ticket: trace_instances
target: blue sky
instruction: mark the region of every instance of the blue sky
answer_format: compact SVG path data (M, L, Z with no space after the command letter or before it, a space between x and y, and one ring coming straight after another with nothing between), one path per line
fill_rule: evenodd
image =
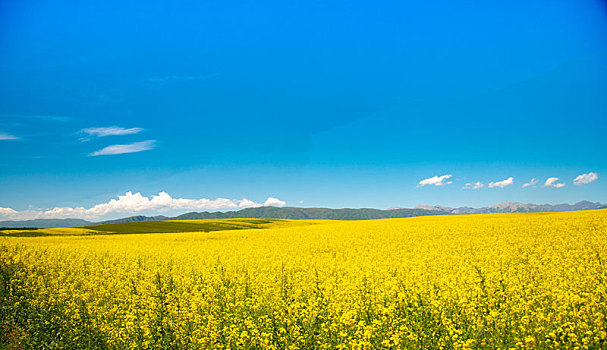
M0 218L79 216L95 219L136 213L173 213L206 209L228 209L261 204L334 207L412 207L421 203L454 206L483 206L505 201L557 203L585 200L607 202L607 143L607 7L603 1L435 1L431 2L219 1L9 1L0 2L0 209ZM419 184L422 180L445 175L440 186ZM511 186L488 186L513 177ZM468 182L485 185L477 189L463 189ZM574 185L573 179L582 174L585 184ZM521 187L535 177L537 185ZM63 209L43 214L56 206Z

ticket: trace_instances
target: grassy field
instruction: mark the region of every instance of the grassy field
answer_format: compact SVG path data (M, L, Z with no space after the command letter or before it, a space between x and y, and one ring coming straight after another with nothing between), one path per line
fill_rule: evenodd
M607 347L607 210L578 212L441 216L361 221L219 220L135 223L46 231L46 235L22 237L0 235L0 294L2 347L14 348L201 349L331 349L546 348L594 349Z
M21 229L10 229L0 230L0 237L28 237L51 236L75 236L109 234L125 234L158 233L201 232L221 231L226 230L259 229L297 226L315 224L320 222L325 223L330 221L310 220L255 219L222 219L220 220L187 220L153 221L92 225L82 227L64 228L34 229L27 230Z

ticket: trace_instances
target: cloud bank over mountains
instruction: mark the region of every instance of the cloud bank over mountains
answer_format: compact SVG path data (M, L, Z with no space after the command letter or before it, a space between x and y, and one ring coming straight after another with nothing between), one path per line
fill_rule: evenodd
M115 199L95 205L89 208L81 207L57 207L50 209L42 209L18 211L8 207L0 207L0 220L60 219L65 218L96 219L112 214L133 214L151 211L164 212L171 210L233 210L266 206L282 207L286 205L286 202L274 197L269 197L262 203L257 203L246 198L236 199L217 198L213 200L204 198L197 199L179 198L174 198L164 191L146 198L138 192L133 194L129 191ZM154 141L150 140L126 145L113 145L89 155L95 156L99 155L137 152L155 147ZM486 185L479 181L465 183L464 190L477 190L485 188L504 188L514 184L514 177L509 177L501 181L491 182ZM567 186L558 177L548 177L541 187L539 179L533 178L527 183L522 184L522 188L532 187L561 188ZM445 186L453 183L451 174L430 177L419 181L417 187L432 186ZM572 182L579 187L597 181L599 176L594 171L576 176Z
M120 213L131 214L149 211L156 211L161 212L178 209L191 210L205 210L238 209L256 207L269 206L282 207L287 203L274 197L270 197L262 204L244 198L240 200L234 200L223 198L219 198L212 200L203 198L199 199L173 198L167 193L163 192L147 197L138 192L134 194L130 191L122 195L118 196L118 199L112 199L107 202L98 204L89 208L79 207L58 207L47 210L32 210L18 211L11 208L0 207L0 219L7 220L19 220L59 218L73 218L92 219L102 217L109 214Z

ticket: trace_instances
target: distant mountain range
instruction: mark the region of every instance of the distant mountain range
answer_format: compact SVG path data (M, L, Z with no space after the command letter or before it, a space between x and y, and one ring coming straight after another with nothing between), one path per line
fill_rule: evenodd
M291 219L318 219L351 220L379 219L386 218L400 218L430 215L444 215L445 213L437 210L400 208L392 210L384 210L367 208L353 209L348 208L340 209L319 208L273 207L261 207L257 208L249 208L237 211L227 212L214 212L188 213L172 218L176 220L212 219L235 218L258 218Z
M134 222L153 221L161 221L170 220L173 218L160 215L158 216L149 217L147 216L133 216L119 219L103 221L102 222L94 223L95 224L103 224L124 223Z
M77 219L69 219L35 219L31 220L11 221L0 221L0 227L11 228L19 227L38 228L45 228L68 227L76 227L80 226L89 225L93 223L87 220Z
M136 216L99 222L92 222L80 219L41 219L17 221L0 221L0 227L31 227L44 228L85 226L95 224L121 223L151 221L178 220L216 219L233 218L264 218L287 219L323 219L346 220L358 220L392 218L400 218L430 215L467 214L504 213L549 212L587 210L607 208L607 204L603 204L596 202L582 201L575 204L540 205L515 202L506 202L487 207L477 208L465 207L453 208L441 206L419 205L412 209L395 207L384 210L367 208L353 209L348 208L342 209L319 208L273 207L248 208L237 211L219 212L190 212L175 217L157 216Z
M237 211L219 212L190 212L175 217L157 216L134 216L120 219L97 222L93 222L77 219L57 219L14 221L0 221L0 227L34 227L43 228L84 226L88 225L150 221L179 220L218 219L235 218L257 218L290 219L323 219L346 220L357 220L391 218L400 218L429 215L445 215L445 212L437 210L399 208L391 210L384 210L367 208L355 209L304 208L288 207L280 207L269 207L248 208Z
M598 202L581 201L572 205L568 204L558 204L554 205L546 204L539 205L533 204L526 204L518 202L504 202L492 206L479 208L464 207L454 208L437 205L433 206L425 205L419 205L414 208L419 209L436 210L451 214L473 214L496 213L516 213L539 212L553 212L568 211L589 210L607 208L607 204L603 204Z

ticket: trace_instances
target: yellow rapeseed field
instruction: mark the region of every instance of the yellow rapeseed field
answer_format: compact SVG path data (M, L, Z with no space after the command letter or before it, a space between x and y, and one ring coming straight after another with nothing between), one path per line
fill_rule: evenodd
M607 348L607 210L581 212L444 216L346 222L314 221L308 225L280 223L279 227L211 232L111 235L86 235L0 238L0 298L3 345L20 348L201 349L367 349L559 348L586 349Z

